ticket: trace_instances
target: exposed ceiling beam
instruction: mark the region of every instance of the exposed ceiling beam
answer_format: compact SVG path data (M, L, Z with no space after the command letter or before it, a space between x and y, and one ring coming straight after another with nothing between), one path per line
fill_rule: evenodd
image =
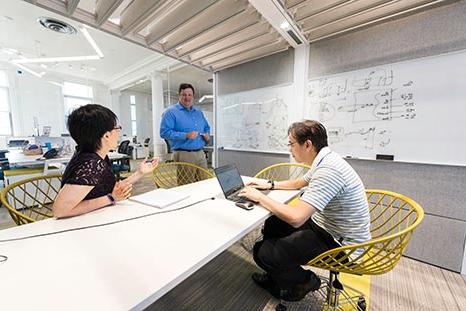
M178 55L183 56L191 53L196 52L213 44L219 40L223 39L237 32L240 32L251 26L265 23L264 21L260 22L258 11L249 11L249 10L237 14L226 21L210 29L206 32L176 47L175 48Z
M67 0L66 3L66 10L68 15L72 15L76 9L80 1L81 0Z
M294 9L298 7L300 7L306 5L310 5L309 1L307 0L285 0L285 2L284 4L287 9Z
M200 14L188 20L181 26L176 29L176 32L164 37L162 44L165 50L170 50L194 37L199 35L220 24L236 14L244 11L244 6L246 2L242 0L238 1L222 0L211 6Z
M314 30L312 29L306 32L309 37L309 41L310 43L329 38L338 35L360 28L364 27L390 19L397 17L431 6L439 4L448 0L434 0L426 4L419 5L402 10L386 15L382 16L381 17L349 27L319 36L313 38L310 33Z
M268 23L264 22L262 23L258 23L250 27L245 28L241 31L236 32L219 40L197 52L192 53L189 55L191 60L193 62L204 58L208 56L216 54L223 51L227 49L241 44L248 41L253 40L265 34L271 34L271 27Z
M242 60L241 58L237 59L233 58L226 61L217 63L212 65L211 67L214 72L235 66L239 65L243 63L248 62L280 52L288 49L290 47L286 43L282 42L281 44L275 44L268 46L264 47L259 53L254 53L254 51L249 52L247 55L242 55Z
M260 35L254 38L235 45L228 48L222 49L208 55L205 55L196 60L192 59L190 61L197 62L200 60L203 65L208 65L241 53L258 48L271 43L276 42L283 40L279 34L274 32Z
M278 0L271 0L267 1L259 0L248 0L258 11L277 31L291 46L295 48L302 44L307 44L307 38L302 34L300 29L290 15L286 11ZM294 33L292 34L301 42L296 42L293 38L288 32Z
M358 0L346 0L344 1L336 1L328 3L324 6L318 9L315 6L314 9L309 13L296 13L294 17L300 23L306 22L306 21L321 15L340 8L348 5Z
M375 10L383 9L391 5L398 3L403 6L406 6L403 0L393 0L377 1L374 4L372 0L362 0L370 4L368 5L361 2L353 2L351 7L347 7L345 11L341 10L338 12L329 12L335 10L333 7L332 10L326 12L328 17L324 16L320 16L320 20L315 18L317 15L307 19L305 22L300 22L301 25L305 32L308 32L310 28L313 31L323 27L356 17ZM322 20L325 20L325 23L318 23Z
M95 8L96 21L97 25L101 26L113 13L121 4L124 0L100 0L96 2L96 10Z
M213 26L206 29L199 33L176 44L166 48L166 51L170 51L176 49L178 54L183 49L182 53L186 54L186 51L193 47L196 43L201 46L210 43L214 38L219 39L247 26L256 22L260 18L257 12L249 6L244 10L242 10L230 16L229 17Z
M214 67L221 63L232 63L240 61L244 59L247 60L253 57L258 57L262 55L270 52L279 50L284 47L287 46L286 41L280 38L280 40L276 40L270 43L259 46L248 50L244 50L236 53L227 58L221 58L209 63L205 62L196 62L202 66L209 65Z
M174 5L170 6L170 10L161 13L154 17L153 21L146 27L147 32L146 38L149 43L158 41L162 37L170 32L174 28L176 28L181 25L186 21L200 13L207 7L213 4L217 0L198 0L194 1L186 0L181 0Z
M168 7L173 2L169 0L167 1L161 0L134 0L121 14L120 22L122 34L125 35L132 31L141 24L150 22L151 18L153 14L157 14L158 11Z
M219 0L206 8L194 16L186 20L180 25L171 29L168 33L164 34L160 41L163 45L165 50L170 50L182 43L192 39L196 36L226 20L229 18L245 9L246 0L239 0L235 1L227 0ZM153 43L155 38L148 34L148 43Z

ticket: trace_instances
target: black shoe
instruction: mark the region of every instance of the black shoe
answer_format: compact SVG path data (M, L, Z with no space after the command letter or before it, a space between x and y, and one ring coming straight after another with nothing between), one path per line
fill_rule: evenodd
M295 285L290 289L285 289L280 291L280 299L287 301L299 301L303 299L310 291L315 291L319 289L321 284L321 280L313 272L309 281L305 283Z
M280 289L273 279L269 277L270 276L266 273L259 273L257 272L252 274L252 278L255 283L262 288L266 290L275 297L279 299L280 299Z

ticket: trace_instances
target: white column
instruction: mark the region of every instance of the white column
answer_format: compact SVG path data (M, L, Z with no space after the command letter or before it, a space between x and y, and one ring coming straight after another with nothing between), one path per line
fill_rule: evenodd
M308 75L309 59L309 45L305 44L295 47L294 54L294 75L293 79L294 83L294 106L290 107L289 112L290 112L288 120L290 126L294 122L299 121L306 118L304 114L305 111L307 86ZM290 155L290 162L295 163L294 158Z
M161 72L155 72L150 75L151 80L152 94L152 107L153 129L153 138L154 156L163 156L166 152L166 148L164 140L160 136L160 129L161 117L164 110L163 95L163 77Z
M110 103L109 107L120 119L120 97L121 93L120 90L110 90Z
M218 90L218 73L214 73L213 78L213 124L211 124L211 131L214 136L213 150L212 159L212 165L215 169L217 167L218 159L218 154L217 150L218 146L218 137L219 139L217 122L218 118L217 116L218 112L217 102Z
M295 47L294 60L294 79L295 105L292 109L289 120L290 124L295 121L299 121L306 118L304 114L306 110L305 108L306 102L307 82L308 78L309 58L309 45L305 44Z

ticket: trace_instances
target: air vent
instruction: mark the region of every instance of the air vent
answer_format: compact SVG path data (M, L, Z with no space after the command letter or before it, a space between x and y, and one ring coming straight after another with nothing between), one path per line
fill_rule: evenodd
M41 17L37 20L42 26L50 30L64 34L68 34L72 35L77 33L77 30L72 26L67 23L53 18L45 17Z
M299 45L303 43L302 42L295 33L291 30L287 30L287 32L290 36L296 43L297 44Z

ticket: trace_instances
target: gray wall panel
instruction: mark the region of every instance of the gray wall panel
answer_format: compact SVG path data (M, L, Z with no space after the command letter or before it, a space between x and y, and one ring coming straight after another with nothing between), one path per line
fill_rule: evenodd
M459 2L435 8L358 31L338 37L311 44L309 68L309 77L315 77L396 62L422 57L436 55L443 53L466 49L466 1Z
M389 190L406 195L419 203L423 208L426 213L466 221L466 190L466 167L446 166L383 161L347 159L351 166L357 171L364 183L366 188L372 188Z
M261 88L265 87L293 82L294 49L291 48L285 51L275 54L218 72L218 96L222 95Z
M454 220L436 216L426 215L424 220L416 230L409 245L405 253L406 256L410 257L458 272L462 271L461 270L463 253L463 249L465 241L466 229L466 223L463 221Z

